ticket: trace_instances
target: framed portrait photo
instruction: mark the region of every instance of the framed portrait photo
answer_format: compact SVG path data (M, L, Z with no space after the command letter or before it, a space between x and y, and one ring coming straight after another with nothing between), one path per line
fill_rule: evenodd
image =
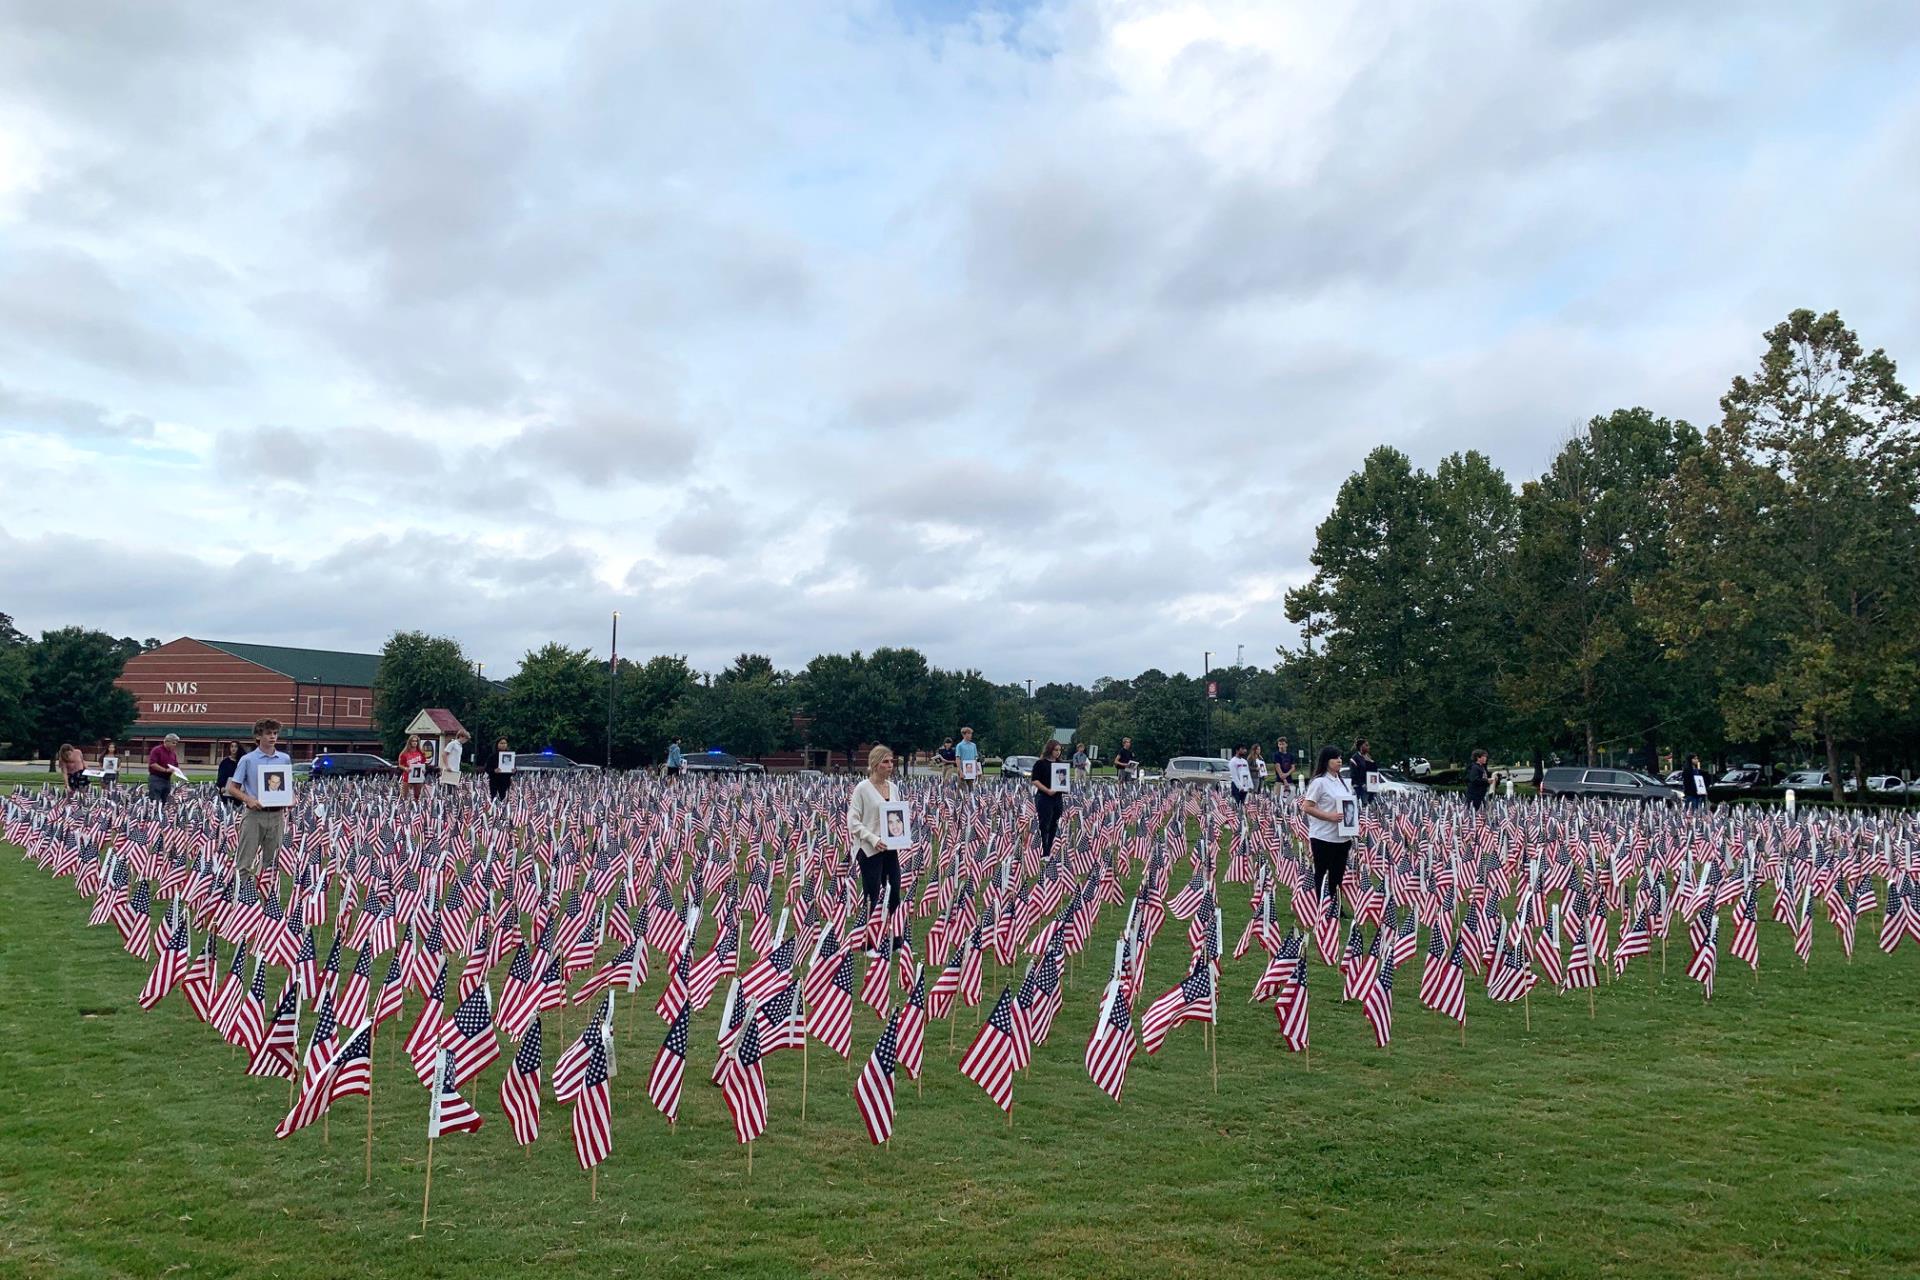
M423 762L415 761L408 765L406 780L409 784L419 785L425 782L425 766Z
M960 776L965 780L977 780L980 775L980 764L977 759L960 761Z
M516 753L509 751L501 751L498 756L498 772L509 774L515 772L515 765Z
M1356 799L1341 800L1341 817L1339 825L1339 838L1344 839L1352 839L1358 835L1358 805Z
M1369 771L1366 778L1366 785L1369 790L1378 790L1383 784L1384 778L1379 772Z
M882 836L885 847L894 850L906 850L912 846L912 829L909 805L904 801L890 801L882 804Z
M291 762L274 762L260 765L258 802L265 808L284 808L292 803L293 789L293 775Z
M1064 762L1056 762L1051 764L1051 786L1054 792L1066 792L1071 790L1071 766Z

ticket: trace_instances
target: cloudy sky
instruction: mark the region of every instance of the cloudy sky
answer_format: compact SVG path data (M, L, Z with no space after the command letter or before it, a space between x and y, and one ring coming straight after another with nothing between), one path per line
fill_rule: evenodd
M1730 378L1756 364L1761 332L1795 306L1833 309L1920 376L1920 7L1911 3L1741 4L1166 0L785 0L357 5L0 0L0 607L30 632L75 621L120 633L374 649L397 627L453 634L499 674L548 638L605 652L608 615L621 610L623 653L681 652L708 669L747 649L795 666L817 652L903 643L1007 681L1199 668L1203 649L1263 661L1295 636L1281 609L1339 481L1381 442L1429 466L1454 449L1482 448L1515 479L1533 474L1575 423L1626 404L1705 422Z

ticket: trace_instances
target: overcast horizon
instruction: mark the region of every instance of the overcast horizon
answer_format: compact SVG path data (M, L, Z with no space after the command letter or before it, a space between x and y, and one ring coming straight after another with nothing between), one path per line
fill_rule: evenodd
M123 634L375 651L395 629L453 635L495 675L550 639L605 655L615 608L625 656L683 653L702 671L756 651L791 669L815 654L902 644L1007 684L1188 671L1296 643L1281 597L1310 576L1313 529L1368 450L1389 443L1429 470L1455 450L1480 449L1519 484L1588 418L1633 405L1706 426L1731 379L1758 366L1765 332L1796 307L1838 311L1863 340L1920 377L1920 5L1468 4L864 1L830 4L494 6L249 6L213 0L194 5L5 4L0 16L0 604L29 633L72 623Z

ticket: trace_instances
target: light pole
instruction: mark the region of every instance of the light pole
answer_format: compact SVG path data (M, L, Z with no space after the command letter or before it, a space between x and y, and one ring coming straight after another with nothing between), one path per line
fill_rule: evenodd
M1026 681L1028 694L1028 698L1026 710L1026 735L1028 743L1032 744L1033 710L1033 695L1034 681L1029 677Z
M1203 748L1206 752L1211 753L1211 705L1212 699L1208 696L1210 692L1206 686L1207 679L1210 675L1210 665L1211 651L1203 651L1203 686L1202 691L1206 714L1206 727Z
M1244 644L1236 644L1236 668L1240 667L1243 663L1243 658Z
M617 674L617 642L619 611L615 610L612 615L612 630L610 646L610 653L606 737L606 769L611 769L615 698L615 682Z

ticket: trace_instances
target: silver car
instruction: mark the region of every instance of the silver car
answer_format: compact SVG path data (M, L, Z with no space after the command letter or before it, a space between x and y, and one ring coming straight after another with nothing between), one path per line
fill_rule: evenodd
M1197 756L1183 756L1170 759L1164 771L1163 777L1165 782L1221 786L1227 785L1230 779L1229 761L1211 757Z

